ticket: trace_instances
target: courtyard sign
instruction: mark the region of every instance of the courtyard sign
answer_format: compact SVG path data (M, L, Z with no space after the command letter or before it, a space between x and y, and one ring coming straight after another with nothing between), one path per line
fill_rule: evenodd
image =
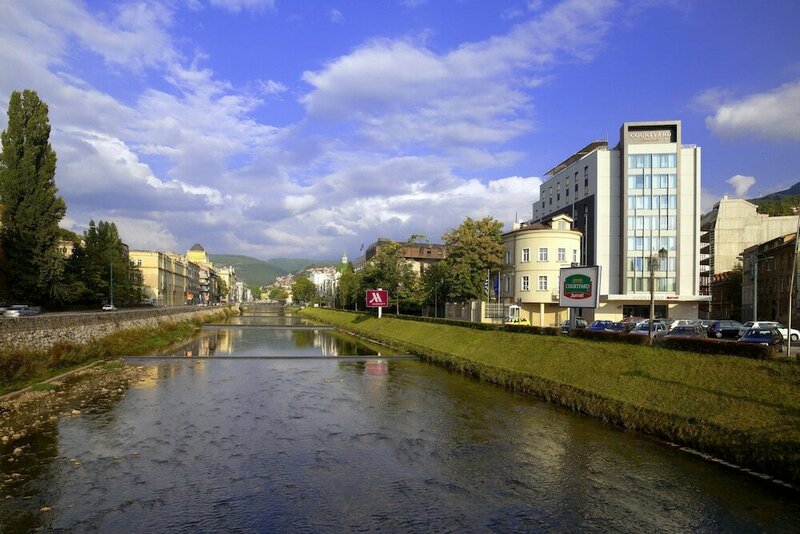
M559 293L559 305L563 307L578 308L597 308L599 300L600 284L600 266L588 267L562 268L560 272L561 287Z

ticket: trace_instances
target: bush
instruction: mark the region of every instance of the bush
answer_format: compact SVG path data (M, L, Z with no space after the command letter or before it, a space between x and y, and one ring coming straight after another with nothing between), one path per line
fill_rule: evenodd
M703 354L730 355L753 359L769 359L775 357L776 353L769 347L752 343L741 343L719 340L708 338L687 338L671 337L667 336L662 338L658 342L659 345L669 349L678 350L689 351Z
M648 336L640 335L632 335L623 332L601 331L597 331L582 329L575 329L571 331L571 335L578 338L596 341L607 341L631 344L634 345L647 345L649 342Z

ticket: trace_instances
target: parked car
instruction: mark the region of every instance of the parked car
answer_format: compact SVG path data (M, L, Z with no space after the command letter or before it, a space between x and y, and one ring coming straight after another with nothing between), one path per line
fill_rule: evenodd
M629 334L634 335L649 335L650 327L648 320L638 324L634 329L629 332ZM653 325L653 337L659 337L664 336L667 332L667 327L664 323L660 323L654 320Z
M670 323L669 328L671 330L677 327L682 326L694 326L699 322L695 319L677 319Z
M789 335L789 329L783 325L775 321L747 321L739 331L740 338L748 329L757 328L776 328L781 334L784 340L788 339ZM791 341L796 341L800 340L800 331L793 329L791 331Z
M708 337L713 337L718 339L723 338L737 339L739 337L739 329L743 326L740 322L733 320L716 320L708 326L707 333Z
M582 329L587 327L587 322L581 318L576 318L576 328ZM570 327L570 321L569 320L562 322L561 329L562 333L569 333Z
M698 324L703 327L703 329L707 332L709 326L715 322L715 320L709 319L701 319L703 320L698 320Z
M609 320L596 320L586 326L586 330L597 331L603 331L614 325L614 322Z
M622 332L628 332L627 328L625 324L621 322L615 322L610 325L611 326L606 327L605 331Z
M690 325L682 325L673 327L665 336L671 338L681 337L682 338L705 338L707 335L705 330L700 324L692 324Z
M625 326L626 331L630 331L634 329L638 324L644 321L647 321L647 319L643 317L638 317L631 316L623 318L620 322Z
M780 353L783 349L784 339L780 332L774 327L758 327L748 329L738 341L745 343L756 343L769 346Z
M102 306L102 311L117 311L118 308L112 304L106 304Z

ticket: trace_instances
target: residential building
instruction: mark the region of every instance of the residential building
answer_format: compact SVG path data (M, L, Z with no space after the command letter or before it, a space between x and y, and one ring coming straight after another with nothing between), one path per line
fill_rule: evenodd
M515 224L513 230L503 234L504 248L504 258L499 277L499 295L502 302L521 306L520 317L528 320L532 325L543 326L557 324L568 318L568 310L559 306L559 294L560 268L570 267L573 262L578 262L582 234L572 228L573 219L565 214L560 214L547 221L522 223Z
M772 217L757 212L757 206L743 199L730 199L725 195L710 211L701 217L701 294L711 294L710 289L714 284L718 275L726 272L741 264L740 256L746 248L795 232L798 224L797 215ZM721 310L713 306L716 299L712 299L711 308L704 314L717 318L728 318Z
M574 221L574 227L584 235L578 262L583 265L601 266L600 301L598 310L586 310L587 318L618 320L628 315L648 316L650 305L650 259L663 249L667 257L654 263L654 295L657 316L697 318L699 304L710 299L699 292L701 148L682 144L681 121L627 122L621 126L619 142L612 149L605 140L592 142L547 172L547 179L541 184L539 199L533 204L532 222L543 221L559 214L568 214Z
M420 243L406 243L402 245L403 247L403 257L410 263L415 274L419 276L428 266L443 260L447 258L447 253L446 246L442 244ZM393 243L398 243L390 239L381 237L375 242L368 246L363 256L355 260L354 265L354 270L359 270L368 261L377 255L381 248Z
M758 320L773 320L787 324L789 317L789 305L790 285L792 288L792 323L796 328L799 324L796 298L798 288L792 281L793 264L796 251L796 233L793 232L747 248L742 251L743 265L741 291L741 321Z
M131 264L139 268L142 273L145 297L148 302L158 306L171 306L184 305L191 285L189 269L182 257L178 254L139 250L130 250L129 257Z
M193 245L186 255L186 259L198 266L198 286L199 284L197 303L204 305L210 305L220 302L218 279L217 273L206 252L201 245L198 243Z

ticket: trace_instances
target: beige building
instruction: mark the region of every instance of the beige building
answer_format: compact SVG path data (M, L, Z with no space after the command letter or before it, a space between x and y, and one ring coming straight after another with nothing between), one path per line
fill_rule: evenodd
M796 232L799 218L795 215L770 217L766 214L757 213L757 206L743 199L730 199L726 195L710 211L701 217L701 290L706 294L710 294L709 288L716 275L729 271L742 262L738 259L745 249ZM715 310L709 312L714 316Z
M186 260L198 266L198 297L195 303L206 305L214 304L220 301L217 271L212 264L204 248L199 243L192 246L187 253Z
M187 263L180 255L160 252L137 250L130 250L129 255L131 263L142 271L145 297L151 303L158 306L174 306L186 304L186 297L192 286L190 270Z
M697 318L700 304L710 299L700 293L700 222L701 150L698 146L683 144L680 121L626 122L621 126L619 144L610 148L607 141L594 141L546 173L547 179L540 187L539 200L533 204L532 222L547 220L560 213L568 214L584 236L578 262L582 265L601 267L600 302L598 310L585 310L587 318L619 320L628 315L648 316L650 296L650 259L663 249L667 256L656 265L654 289L657 315L678 318Z
M559 291L560 269L579 261L582 234L572 228L573 219L565 214L560 214L547 221L528 223L517 223L512 231L503 234L505 251L500 276L499 296L503 303L519 305L520 309L520 317L526 319L534 326L554 326L568 318L568 309L559 307Z

